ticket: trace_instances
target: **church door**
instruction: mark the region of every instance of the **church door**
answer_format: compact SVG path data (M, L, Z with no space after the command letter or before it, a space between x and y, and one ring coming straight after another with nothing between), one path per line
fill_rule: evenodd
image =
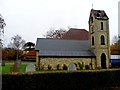
M106 69L106 55L103 53L102 52L101 59L101 67L104 69Z

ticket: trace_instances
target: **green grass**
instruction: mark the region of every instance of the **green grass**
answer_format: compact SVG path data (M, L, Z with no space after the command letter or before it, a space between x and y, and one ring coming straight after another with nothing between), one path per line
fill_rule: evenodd
M5 66L0 66L0 72L5 73L9 73L10 71L11 66L12 67L14 63L6 63ZM22 62L21 67L19 71L20 72L22 73L25 72L26 66L32 62Z
M10 72L10 67L13 65L10 64L8 64L4 66L0 66L0 72L6 72L4 73L9 72Z
M20 70L20 72L25 72L27 64L22 64Z

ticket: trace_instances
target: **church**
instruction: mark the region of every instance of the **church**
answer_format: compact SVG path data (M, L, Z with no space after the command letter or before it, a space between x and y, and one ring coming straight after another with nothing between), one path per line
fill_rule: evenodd
M97 10L91 9L89 18L88 23L89 27L89 31L88 31L84 29L75 29L75 30L72 28L60 38L59 39L53 38L37 38L35 50L36 50L36 66L38 69L42 69L47 70L49 65L54 70L56 70L58 65L59 65L60 69L63 69L63 66L66 65L67 67L72 63L77 64L79 63L83 65L85 69L85 66L89 66L89 69L96 69L98 68L105 69L110 67L110 52L109 27L109 19L107 15L104 10Z

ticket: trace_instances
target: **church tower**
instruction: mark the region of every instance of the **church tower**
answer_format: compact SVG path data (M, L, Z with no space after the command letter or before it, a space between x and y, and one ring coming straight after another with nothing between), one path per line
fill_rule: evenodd
M109 41L110 43L109 38L109 19L104 10L97 10L91 9L90 15L89 18L89 36L90 50L95 54L96 58L95 64L96 66L94 67L99 68L101 68L106 69L104 68L109 68L110 62L110 45Z

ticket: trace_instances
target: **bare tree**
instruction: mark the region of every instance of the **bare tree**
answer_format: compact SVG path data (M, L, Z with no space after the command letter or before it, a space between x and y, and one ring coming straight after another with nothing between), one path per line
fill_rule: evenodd
M9 46L17 50L17 55L16 59L18 59L18 50L23 48L23 47L25 43L25 39L24 41L20 35L17 35L11 38L11 42L10 42Z
M3 67L5 65L4 61L2 61L2 50L3 45L2 40L3 42L2 36L4 33L4 28L6 25L4 20L1 14L0 15L0 64L2 62L2 63Z
M0 15L0 47L2 48L3 43L1 42L3 41L2 36L4 33L4 28L6 25L6 24L1 14Z
M112 39L112 44L114 44L118 41L118 37L115 35Z
M47 31L46 35L43 35L47 38L61 38L64 33L66 33L66 30L61 28L57 30L56 30L53 28L51 29L48 31Z

